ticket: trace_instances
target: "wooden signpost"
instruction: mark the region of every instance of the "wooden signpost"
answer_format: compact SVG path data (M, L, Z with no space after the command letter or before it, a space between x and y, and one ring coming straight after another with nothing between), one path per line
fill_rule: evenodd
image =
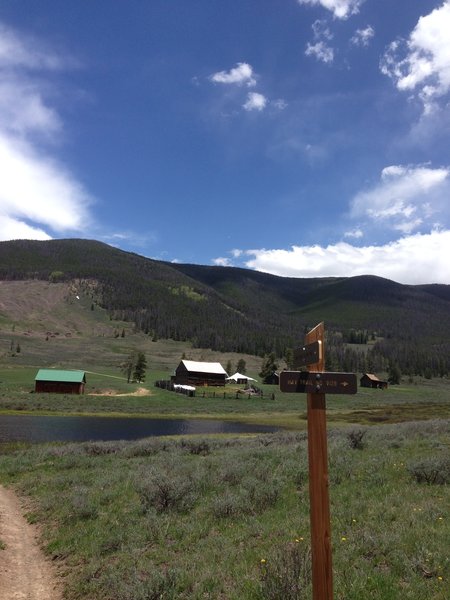
M294 359L296 367L305 366L312 371L305 372L297 371L284 371L280 373L280 391L307 394L308 445L310 513L312 565L312 578L313 600L333 600L331 537L328 480L328 460L326 422L326 400L325 393L343 393L352 394L356 393L356 375L349 373L327 373L323 370L325 366L324 351L324 324L320 323L305 336L305 345L294 352Z

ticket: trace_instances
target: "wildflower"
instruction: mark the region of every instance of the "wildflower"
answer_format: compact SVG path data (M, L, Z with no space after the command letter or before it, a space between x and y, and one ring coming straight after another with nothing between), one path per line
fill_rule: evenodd
M260 562L262 563L260 564L262 564L266 563L266 559L262 558Z
M347 539L347 538L343 536L342 538L341 536L341 541L346 541Z
M442 576L438 576L437 578L440 582L441 580L442 582L443 578Z

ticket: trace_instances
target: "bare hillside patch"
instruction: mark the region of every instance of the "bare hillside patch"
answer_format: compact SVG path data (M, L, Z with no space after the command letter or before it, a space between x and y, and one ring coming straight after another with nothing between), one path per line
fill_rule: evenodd
M68 336L87 333L97 335L104 334L112 329L105 312L92 302L92 298L88 295L74 282L52 283L41 281L0 281L0 316L3 323L2 330L14 328L15 333L30 336L55 335Z

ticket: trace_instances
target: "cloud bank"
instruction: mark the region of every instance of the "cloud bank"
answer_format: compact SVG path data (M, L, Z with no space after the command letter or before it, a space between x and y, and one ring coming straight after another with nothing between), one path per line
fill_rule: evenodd
M382 73L390 77L394 82L398 90L402 91L415 92L423 103L426 114L432 112L440 98L447 96L450 90L450 0L446 0L440 7L434 10L429 14L420 18L407 40L398 39L391 43L381 61L380 66Z
M63 134L62 121L57 111L46 102L46 95L52 88L52 79L60 70L74 66L75 61L60 54L46 49L42 43L27 37L0 22L0 240L24 238L33 239L51 239L53 232L59 234L81 231L90 222L89 205L92 199L78 180L51 154Z
M289 249L262 249L250 250L245 253L252 257L244 264L249 268L276 275L291 277L347 277L367 274L378 275L405 284L439 283L450 284L450 267L447 258L450 254L450 230L408 236L382 246L371 245L358 247L342 242L327 246L293 246Z
M288 249L270 249L234 250L230 252L230 258L218 258L214 264L231 266L234 259L239 259L246 267L276 275L294 277L328 277L373 274L406 284L443 283L450 284L450 209L448 201L450 194L450 167L434 168L428 165L389 165L383 169L378 182L371 187L357 193L350 202L347 218L358 224L343 233L344 239L353 240L357 246L345 241L327 245L292 246ZM368 231L381 227L385 233L393 232L399 239L382 244L361 244Z
M391 165L382 170L380 180L376 185L357 194L351 202L350 215L354 218L367 218L374 224L408 234L420 228L431 228L438 222L448 223L449 212L448 201L450 190L450 168L432 168L428 166L413 166Z

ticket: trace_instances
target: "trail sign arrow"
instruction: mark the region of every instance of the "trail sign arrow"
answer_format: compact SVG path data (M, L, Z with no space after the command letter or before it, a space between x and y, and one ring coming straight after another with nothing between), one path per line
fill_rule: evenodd
M284 371L280 373L280 388L282 392L293 393L316 393L323 394L327 393L334 394L355 394L357 391L357 381L355 373L346 373L294 371Z
M294 366L298 368L303 366L314 365L319 362L322 358L322 343L320 340L305 345L301 347L294 350Z

